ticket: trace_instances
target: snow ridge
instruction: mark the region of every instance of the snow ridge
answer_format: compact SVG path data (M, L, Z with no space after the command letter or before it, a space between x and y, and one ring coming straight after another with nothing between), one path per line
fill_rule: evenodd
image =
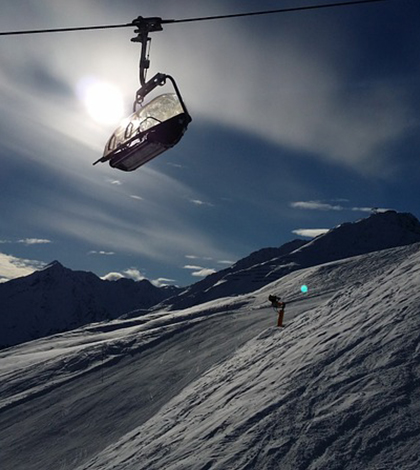
M283 330L272 327L246 344L232 358L213 368L188 387L150 420L81 469L92 470L192 469L263 469L286 468L313 470L323 468L338 470L381 469L417 470L420 460L420 397L420 246L416 244L416 251L401 263L373 276L367 274L358 284L346 285L326 302L316 309L303 312Z

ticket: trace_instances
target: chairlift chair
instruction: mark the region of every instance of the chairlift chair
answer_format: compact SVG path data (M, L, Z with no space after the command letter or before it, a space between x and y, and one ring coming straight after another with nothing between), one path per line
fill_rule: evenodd
M147 104L141 107L122 122L112 135L105 146L103 156L94 163L109 161L110 166L125 171L133 171L165 151L171 148L180 141L192 119L187 110L177 87L172 77L165 75L165 79L169 78L172 82L176 93L167 93L159 95Z
M146 71L150 64L146 50L149 41L148 32L161 30L161 18L145 18L140 17L132 23L138 27L138 36L131 41L141 42L142 46L140 64L140 78L141 88L137 91L132 114L122 122L109 139L104 149L103 156L93 164L108 161L111 167L126 171L133 171L165 151L171 148L179 142L192 119L188 112L175 80L169 75L158 73L146 83ZM144 105L143 101L156 87L165 85L168 79L171 82L175 93L163 93Z

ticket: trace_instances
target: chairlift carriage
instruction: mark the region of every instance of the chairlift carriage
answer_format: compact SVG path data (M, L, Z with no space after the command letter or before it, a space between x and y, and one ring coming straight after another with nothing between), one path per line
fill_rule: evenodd
M140 81L141 87L137 92L133 107L133 114L126 118L114 132L106 144L102 157L93 164L109 161L110 166L125 171L133 171L165 151L171 148L179 142L192 119L188 112L177 85L173 77L158 72L153 78L146 82L146 73L150 63L148 58L149 32L162 30L161 18L144 18L140 17L132 22L137 28L138 36L132 39L133 42L140 42L142 46L140 62ZM156 87L165 85L167 81L171 82L174 92L161 94L144 105L144 100Z

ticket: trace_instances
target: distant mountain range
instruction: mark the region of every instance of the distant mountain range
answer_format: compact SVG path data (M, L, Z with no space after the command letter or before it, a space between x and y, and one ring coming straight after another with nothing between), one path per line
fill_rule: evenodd
M389 248L420 242L420 223L412 214L389 211L372 215L355 223L345 223L310 241L294 240L277 248L264 248L249 255L228 268L213 274L185 289L170 287L158 288L146 280L137 282L126 279L115 281L104 281L92 273L67 269L56 261L45 268L28 276L16 279L0 285L0 349L60 332L67 331L94 322L113 319L123 316L138 316L148 309L159 310L183 309L215 299L252 292L296 270Z
M114 281L103 280L91 272L75 271L66 268L56 260L43 269L32 274L0 284L0 348L6 347L76 328L85 324L117 318L134 309L147 309L181 290L175 287L166 287L158 288L146 280L136 281L125 279Z

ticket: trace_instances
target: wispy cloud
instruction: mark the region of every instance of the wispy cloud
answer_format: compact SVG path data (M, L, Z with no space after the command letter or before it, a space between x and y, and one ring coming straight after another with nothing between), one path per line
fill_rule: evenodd
M115 281L123 278L130 279L135 281L139 281L147 279L141 272L140 270L134 267L133 267L126 269L121 272L111 272L101 277L101 279L111 281Z
M235 263L234 261L228 260L221 260L217 261L218 264L225 265L231 265Z
M205 256L189 255L185 255L185 258L195 260L202 260L209 261L213 260L213 258L209 256Z
M147 280L157 287L163 287L173 285L176 281L173 279L162 277L152 280L145 277L140 270L134 267L132 267L127 269L120 272L117 271L111 272L101 277L101 279L111 281L117 281L121 279L129 279L137 281Z
M32 260L20 258L9 255L0 252L0 282L5 282L12 279L28 275L39 269L43 268L46 264L42 262L36 260Z
M24 238L26 239L10 240L0 240L0 243L5 244L23 244L27 246L34 245L47 244L52 243L52 241L48 239L30 238Z
M330 230L328 229L296 229L291 232L299 236L313 238L328 232Z
M122 273L118 272L110 272L103 276L101 276L102 281L103 280L112 281L117 281L117 280L125 278L125 277Z
M409 99L409 93L403 83L395 83L379 79L367 80L368 71L360 77L353 75L361 54L351 28L340 29L319 20L319 33L315 39L305 31L305 19L299 16L299 20L281 28L267 41L265 35L255 36L252 48L243 49L250 31L240 25L218 24L218 37L206 42L204 36L200 38L200 47L191 49L185 58L168 54L165 58L170 67L179 67L182 83L186 83L189 90L189 101L197 111L216 121L255 133L280 145L307 153L308 157L332 161L340 165L352 166L361 172L386 171L386 167L380 163L387 157L379 152L389 143L403 136L413 124L412 116L416 111ZM229 76L241 78L240 86L226 90L225 83L214 76L214 62L229 68ZM191 76L189 62L198 63L203 54L207 59ZM229 37L229 54L219 55L225 37ZM255 84L258 80L264 90L270 90L268 97L260 93L255 93ZM185 41L196 44L198 40L186 32ZM345 64L337 51L347 50ZM261 69L270 71L261 83ZM206 94L200 87L194 86L197 82L206 84ZM249 70L249 61L257 65L253 70Z
M216 272L216 270L209 268L203 268L203 269L190 273L195 277L206 277Z
M153 285L154 285L157 287L164 287L172 285L176 282L176 280L162 277L151 281Z
M189 199L189 201L193 204L197 206L204 206L213 207L215 206L211 203L207 202L197 199Z
M47 239L28 238L24 239L18 240L18 243L22 243L26 245L30 245L47 244L52 243L51 240Z
M146 279L146 277L136 268L130 268L126 270L124 272L125 276L136 281L140 281Z
M292 208L311 210L334 211L339 211L344 210L344 207L339 205L333 205L328 203L324 203L319 201L300 201L296 202L293 202L290 204Z
M195 270L199 270L203 269L203 267L195 265L184 265L184 269Z
M115 255L115 252L111 251L107 251L99 250L101 251L92 250L88 252L88 255L97 255L110 256Z
M167 162L167 165L175 168L180 168L178 169L184 168L184 166L180 164L178 164L171 162Z
M190 274L195 277L205 277L216 272L216 270L211 268L206 268L201 266L193 265L186 265L185 264L184 269L192 270L193 272Z
M196 277L203 277L212 274L218 271L213 268L205 267L198 265L191 265L187 264L182 268L187 269L194 271L192 275ZM192 255L185 255L186 259L198 261L212 262L211 264L223 265L223 267L234 264L234 261L223 259L225 260L216 260L211 257Z
M126 197L118 197L100 187L96 189L94 202L86 189L84 198L72 199L59 195L53 203L47 194L44 199L44 204L37 209L36 223L54 232L86 242L93 246L100 246L102 251L141 255L154 260L168 262L181 253L208 252L218 259L229 259L230 254L216 245L217 241L209 233L196 223L196 219L186 211L180 212L186 200L178 195L189 191L185 184L157 172L150 168L145 168L137 176L136 185L141 184L148 197L144 204L127 204ZM29 218L36 217L29 208L25 214ZM101 205L96 204L96 197L101 197Z
M386 212L393 209L388 208L368 207L352 207L351 210L354 211L358 212L377 213L381 213Z
M315 200L310 201L299 201L290 203L291 208L306 210L331 211L344 211L363 212L367 213L384 212L390 209L385 208L371 207L362 207L348 206L333 204L326 202ZM344 200L340 200L343 202L348 202L350 201Z

